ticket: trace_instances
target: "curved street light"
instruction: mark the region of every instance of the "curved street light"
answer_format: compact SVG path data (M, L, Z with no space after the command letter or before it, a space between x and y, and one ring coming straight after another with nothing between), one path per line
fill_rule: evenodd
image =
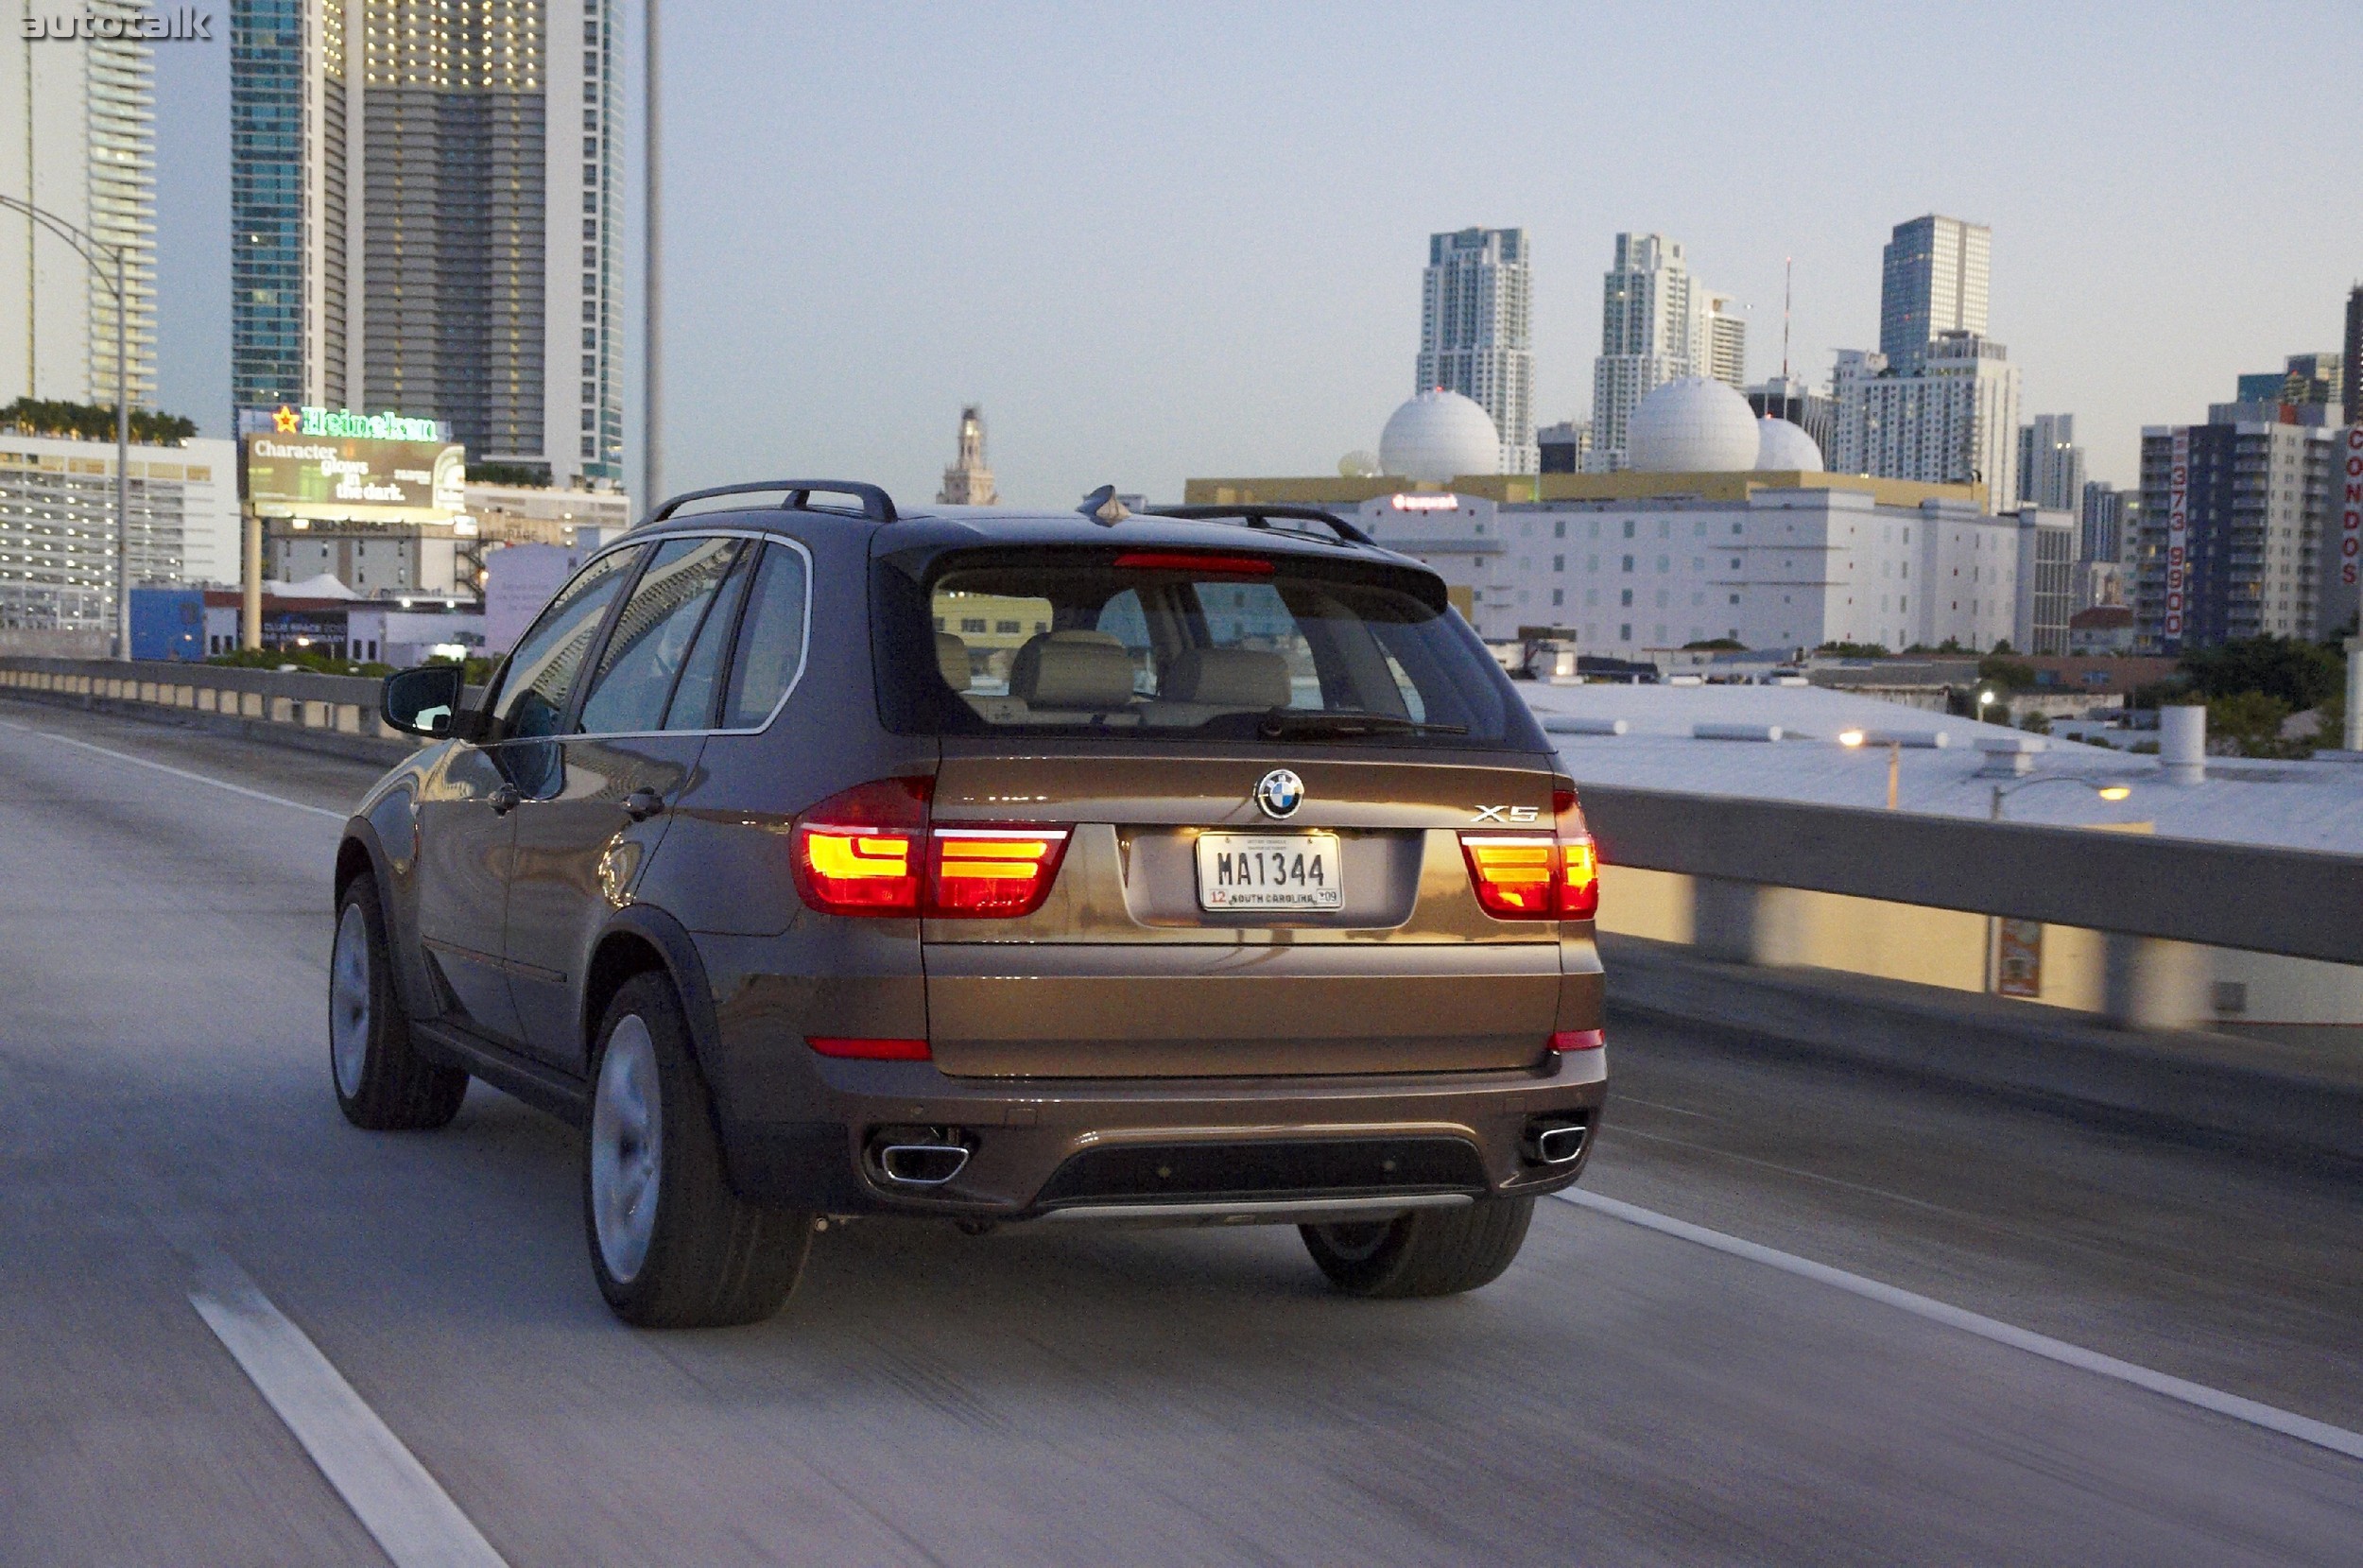
M128 455L129 424L128 387L128 336L129 300L126 275L128 247L107 243L28 201L0 194L0 209L22 214L62 239L86 262L94 276L112 292L115 302L117 390L116 408L117 444L115 524L114 658L127 662L131 658L129 583ZM99 251L112 256L112 279Z
M2119 784L2104 785L2078 776L2066 774L2050 774L2009 785L1997 784L1992 787L1990 820L2003 820L2003 802L2007 797L2026 789L2051 784L2072 784L2090 789L2104 801L2113 802L2127 800L2131 792L2130 786Z

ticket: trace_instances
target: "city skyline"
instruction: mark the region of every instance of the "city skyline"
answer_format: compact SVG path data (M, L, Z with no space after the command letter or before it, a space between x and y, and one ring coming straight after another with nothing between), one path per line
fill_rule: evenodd
M1992 328L2027 378L2026 405L2075 412L2094 477L2131 484L2141 425L2199 417L2232 376L2339 341L2345 289L2363 269L2363 218L2319 198L2318 177L2272 167L2230 177L2236 127L2320 76L2354 22L2079 16L2057 26L2038 74L2009 108L1936 102L1872 69L1894 53L1943 53L1968 70L2010 58L2037 12L1849 27L1722 11L1716 25L1755 71L1717 89L1652 87L1652 112L1679 124L1654 161L1591 161L1571 179L1561 154L1604 136L1636 111L1651 27L1523 10L1497 20L1545 54L1582 36L1581 95L1501 92L1484 126L1348 108L1336 125L1256 117L1253 136L1231 126L1323 48L1361 70L1459 70L1499 31L1435 42L1392 13L1373 12L1343 45L1305 17L1238 15L1225 33L1255 64L1229 74L1199 35L1152 17L1069 26L1042 10L949 22L915 39L860 17L770 24L745 8L715 7L667 31L673 147L766 147L761 160L681 155L668 164L673 476L679 487L803 465L867 474L914 495L934 490L946 414L975 399L996 409L997 466L1013 499L1059 502L1103 479L1166 496L1188 472L1318 472L1371 439L1400 395L1403 356L1417 350L1415 245L1451 224L1524 227L1534 245L1535 421L1584 415L1597 329L1598 264L1618 231L1681 234L1697 269L1750 305L1751 382L1773 374L1783 258L1797 258L1792 373L1820 386L1834 350L1876 341L1883 243L1912 214L1963 214L1994 231ZM220 45L158 49L165 404L222 427L226 248L226 93ZM1174 61L1175 81L1088 139L1071 135L1072 81L1153 56ZM1721 141L1690 121L1793 113L1823 98L1837 135ZM777 143L763 128L789 106L834 127L824 145ZM2158 88L2205 65L2211 94L2163 112ZM893 49L901 90L886 98L853 83ZM955 128L992 103L998 116L985 134ZM2281 221L2269 251L2243 236ZM1296 267L1270 265L1281 243L1301 250ZM2353 130L2330 129L2329 167Z

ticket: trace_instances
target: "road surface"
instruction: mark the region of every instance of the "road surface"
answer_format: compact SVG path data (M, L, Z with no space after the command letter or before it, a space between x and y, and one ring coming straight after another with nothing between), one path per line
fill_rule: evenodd
M1292 1231L1009 1229L985 1236L871 1220L829 1230L787 1311L757 1329L653 1336L612 1320L583 1260L576 1133L480 1085L442 1133L372 1136L342 1122L328 1087L324 1026L330 852L366 767L9 699L0 702L0 1562L247 1563L456 1559L537 1563L1065 1563L2354 1562L2363 1556L2363 1199L2356 1181L1647 1028L1613 1031L1611 1121L1584 1189L1736 1240L1737 1251L1561 1201L1543 1204L1522 1262L1494 1287L1447 1301L1367 1304L1328 1295ZM2324 1446L1861 1293L1871 1281L2309 1422ZM1798 1274L1781 1257L1845 1270L1841 1281Z

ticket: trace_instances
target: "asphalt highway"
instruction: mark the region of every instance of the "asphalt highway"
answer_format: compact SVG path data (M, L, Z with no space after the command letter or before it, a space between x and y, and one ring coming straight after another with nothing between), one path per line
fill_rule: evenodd
M0 700L0 1563L382 1563L369 1481L405 1464L468 1536L445 1559L517 1563L2353 1563L2363 1558L2363 1458L2336 1449L2363 1425L2363 1182L1659 1029L1613 1030L1611 1119L1585 1189L1739 1244L1737 1250L1563 1201L1544 1203L1521 1263L1492 1288L1443 1302L1360 1303L1328 1295L1292 1231L1007 1229L983 1236L871 1220L829 1230L786 1312L752 1330L651 1336L609 1318L584 1262L574 1132L478 1084L446 1131L376 1136L346 1126L331 1098L324 1036L329 857L367 767L15 699ZM1898 1305L1878 1284L2319 1424L2325 1446ZM215 1327L226 1301L249 1301L279 1362ZM1842 1271L1871 1294L1768 1262L1746 1244Z

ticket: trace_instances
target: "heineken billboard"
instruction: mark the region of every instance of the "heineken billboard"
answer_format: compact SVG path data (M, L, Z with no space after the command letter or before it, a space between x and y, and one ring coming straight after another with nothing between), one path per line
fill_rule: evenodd
M245 436L245 494L254 510L264 517L326 521L446 522L464 510L465 447L438 438L436 422L389 415L359 416L341 411L283 409L259 421Z

